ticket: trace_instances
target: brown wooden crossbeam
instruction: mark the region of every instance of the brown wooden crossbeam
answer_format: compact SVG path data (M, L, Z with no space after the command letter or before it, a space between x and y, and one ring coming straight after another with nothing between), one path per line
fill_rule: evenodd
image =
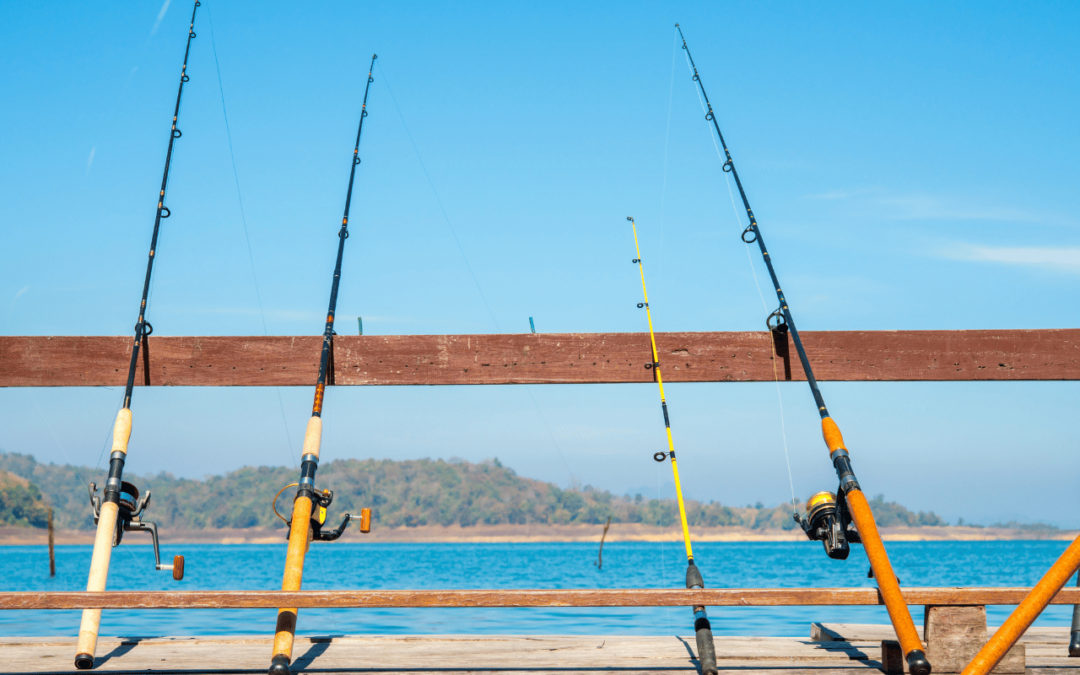
M335 337L331 382L337 385L441 385L622 383L651 382L649 341L647 333L343 336ZM807 332L802 334L819 381L1080 380L1080 329L1042 330L906 331L857 331ZM321 337L152 337L148 338L136 382L141 385L182 386L311 386L317 374ZM775 344L768 332L688 332L656 334L666 380L674 382L773 381L776 346L776 373L784 380L805 380L796 352L788 343ZM123 386L130 353L130 337L45 336L0 337L0 386Z
M791 588L787 589L696 589L510 590L393 590L371 591L177 591L43 592L0 592L0 610L35 609L157 609L318 607L341 608L387 608L548 607L648 607L671 606L818 606L883 604L876 588ZM908 605L1016 605L1028 594L1030 588L907 588L902 592ZM1080 604L1080 588L1063 588L1053 600L1053 604Z

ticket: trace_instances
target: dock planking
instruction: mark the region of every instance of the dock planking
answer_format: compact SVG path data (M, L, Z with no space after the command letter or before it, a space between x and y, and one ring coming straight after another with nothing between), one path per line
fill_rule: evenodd
M496 673L594 673L611 672L691 675L697 671L694 636L460 636L432 635L424 636L298 636L293 664L299 672L346 673L437 673L441 675L481 671ZM268 636L225 636L221 637L101 637L95 672L124 673L265 673L272 637ZM840 642L820 642L792 637L716 637L719 671L748 675L765 674L778 675L812 672L818 675L848 675L859 672L880 672L881 640L855 640ZM76 673L71 663L75 638L0 638L4 673L35 675ZM1028 672L1044 675L1080 672L1066 657L1067 637L1063 634L1042 645L1028 641ZM887 626L879 626L877 632L887 632Z
M547 334L335 336L330 382L337 385L456 385L651 383L648 333L567 333ZM1080 380L1080 329L1038 330L870 331L801 332L817 378L822 381L967 381ZM147 338L138 363L137 386L310 386L317 375L321 336L277 336L171 337L157 335ZM665 379L674 382L751 382L806 379L790 340L776 344L769 332L674 332L656 334ZM0 386L123 386L130 357L131 337L122 336L0 336Z

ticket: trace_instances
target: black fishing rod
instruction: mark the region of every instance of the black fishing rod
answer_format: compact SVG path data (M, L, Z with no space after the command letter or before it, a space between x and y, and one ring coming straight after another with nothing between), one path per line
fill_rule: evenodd
M137 487L121 479L132 427L131 402L141 344L152 332L152 326L146 319L147 303L161 222L172 214L164 204L175 141L183 135L177 125L184 85L189 79L187 68L192 40L196 37L194 23L197 10L201 3L197 0L193 7L169 138L161 185L158 197L153 229L138 318L135 328L128 374L122 407L115 419L108 477L102 497L97 497L97 485L90 483L90 499L97 527L87 587L87 591L104 591L107 583L112 548L119 545L125 531L147 531L152 537L157 570L172 570L174 579L182 580L184 571L184 558L176 555L173 565L161 565L156 524L142 521L141 514L150 502L151 494L148 489L142 497ZM101 617L101 609L88 609L83 611L74 665L81 670L93 668Z
M823 435L840 482L837 494L819 493L809 500L807 517L803 520L796 516L809 538L823 541L830 557L842 559L848 556L848 540L863 544L892 623L913 675L928 675L931 669L878 531L873 514L852 469L850 458L839 429L830 416L777 276L770 256L725 140L680 26L675 24L693 72L693 81L697 82L707 107L706 120L711 122L725 153L723 171L732 174L747 213L749 224L742 233L743 242L758 244L781 306L766 319L769 329L777 336L786 341L787 334L791 335L821 418ZM848 529L853 521L855 530Z
M324 329L320 363L312 410L305 436L301 461L301 475L294 501L291 521L286 521L290 528L282 591L298 591L301 587L305 556L311 541L333 541L341 536L351 519L351 514L345 514L342 522L336 529L326 532L321 531L326 519L326 510L333 500L333 492L327 489L317 490L314 486L321 445L323 401L332 355L335 316L345 241L349 236L348 225L356 168L362 162L358 154L364 120L368 115L366 108L370 86L373 81L372 71L377 55L372 55L352 160L342 223L338 235L339 241L327 316ZM278 615L269 675L289 675L298 608L281 608ZM361 514L361 533L370 531L370 509L364 508Z

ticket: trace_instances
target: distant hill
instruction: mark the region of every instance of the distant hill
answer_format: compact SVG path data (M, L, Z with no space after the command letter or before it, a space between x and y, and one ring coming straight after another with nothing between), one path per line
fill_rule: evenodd
M318 487L335 491L333 514L356 513L363 507L371 507L375 523L381 527L433 525L561 524L576 523L603 524L610 515L613 523L639 523L669 526L678 522L677 502L617 495L587 486L579 490L560 488L551 483L521 477L496 459L480 463L424 459L420 460L336 460L320 465ZM186 530L284 526L271 510L270 500L284 486L297 480L297 469L285 467L245 467L229 473L200 480L178 478L168 473L146 476L124 475L142 490L150 489L154 495L146 517L162 527ZM94 528L87 493L87 482L103 484L107 472L86 467L38 463L31 455L0 453L0 469L27 481L12 491L13 510L11 520L4 520L4 501L0 501L0 523L44 527L41 494L53 507L56 528L86 530ZM687 517L692 526L740 526L757 529L795 529L790 506L735 508L712 502L687 501ZM914 513L880 495L870 502L880 525L945 525L944 521L932 512ZM288 490L279 501L279 509L288 512Z
M15 474L0 470L0 526L33 527L47 527L47 508L43 501L41 493L37 486L31 483L24 477Z

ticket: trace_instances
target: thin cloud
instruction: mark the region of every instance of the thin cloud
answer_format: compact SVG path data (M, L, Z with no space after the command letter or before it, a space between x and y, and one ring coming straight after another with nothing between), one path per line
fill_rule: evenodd
M1043 222L1047 220L1044 216L1030 211L979 202L961 197L935 195L923 193L895 194L881 188L858 188L854 189L834 189L821 193L804 195L804 198L825 201L849 201L845 208L856 210L862 215L891 220L989 221L1020 222Z
M1011 208L982 204L965 203L963 199L945 198L923 194L882 197L874 201L879 205L889 210L887 217L895 219L914 220L980 220L1018 222L1041 222L1042 218L1030 212Z
M997 263L1001 264L1040 267L1080 274L1080 248L1056 247L995 247L966 244L954 244L941 252L944 257L955 259Z
M18 291L14 296L9 306L9 310L7 320L10 321L11 315L18 299L30 289L30 285L27 285Z
M854 195L855 193L844 190L832 190L824 193L805 195L805 198L809 199L830 200L846 199Z
M169 7L171 0L165 0L161 8L150 33L151 36L155 34L159 27Z
M95 156L96 150L96 145L90 151L87 163L86 171L86 175L88 176Z

